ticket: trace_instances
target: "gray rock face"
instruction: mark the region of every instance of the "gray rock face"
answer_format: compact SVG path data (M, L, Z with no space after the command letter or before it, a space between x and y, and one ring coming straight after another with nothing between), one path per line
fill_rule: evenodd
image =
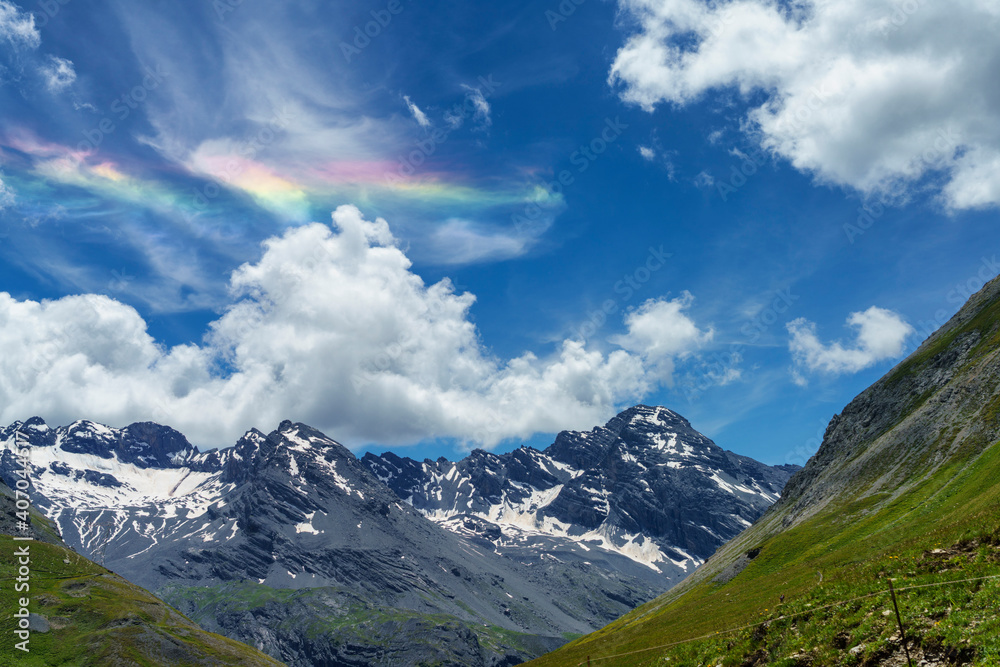
M719 546L755 521L777 498L796 466L771 467L721 449L676 413L663 407L635 406L589 432L562 432L544 452L525 447L500 456L478 450L457 464L443 459L419 462L390 454L365 456L361 461L395 492L427 516L460 534L478 534L502 553L516 554L519 547L544 538L570 552L578 546L616 554L671 577L681 576L706 560Z
M791 479L774 511L780 510L786 527L814 514L841 495L865 492L866 496L888 490L897 495L916 479L933 473L935 468L951 460L961 448L982 450L1000 437L998 413L1000 389L1000 277L987 284L946 324L889 373L855 398L839 415L833 416L817 454Z

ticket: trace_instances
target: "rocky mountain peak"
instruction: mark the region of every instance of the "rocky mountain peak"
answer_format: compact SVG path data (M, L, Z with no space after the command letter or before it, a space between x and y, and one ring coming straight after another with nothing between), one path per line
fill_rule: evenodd
M87 420L78 420L67 426L50 428L41 417L33 417L25 422L15 422L3 430L0 439L7 442L18 433L33 447L47 447L58 446L63 452L94 456L106 460L116 459L120 462L136 465L141 468L158 467L169 468L183 465L198 455L198 449L189 443L185 437L174 429L149 422L134 423L122 429L113 428Z
M637 405L622 412L610 420L602 427L596 427L589 432L577 431L565 431L559 434L553 444L544 453L561 462L582 470L612 466L622 459L642 462L651 457L658 460L665 458L705 458L723 451L710 440L695 430L687 419L672 410L662 406Z
M60 437L58 439L62 450L67 452L93 455L105 459L112 459L121 435L121 431L85 420L79 420L66 427L62 427L58 429Z
M660 428L674 426L690 428L690 423L681 415L663 406L649 406L640 404L618 414L605 425L607 429L618 431L625 429L634 429L641 430L651 428Z
M47 431L49 428L43 418L34 415L20 426L24 429L36 430L42 432Z
M197 448L189 443L184 435L170 427L150 422L140 422L131 424L120 431L119 438L116 448L120 460L144 467L176 467L184 464L199 453Z
M278 447L282 447L302 455L308 455L312 457L320 457L326 460L342 460L350 462L356 462L356 457L352 452L335 440L306 424L285 420L280 424L279 428L268 435L267 439Z
M16 433L20 433L22 438L28 441L31 446L50 446L55 443L56 436L55 432L49 428L45 421L41 417L35 416L23 422L17 421L12 424L3 430L3 440L9 440L14 438Z
M245 433L233 447L221 450L215 450L204 454L191 462L191 467L196 470L204 472L213 472L222 469L221 482L226 483L241 483L249 478L260 463L274 447L269 444L268 437L256 428L252 428Z

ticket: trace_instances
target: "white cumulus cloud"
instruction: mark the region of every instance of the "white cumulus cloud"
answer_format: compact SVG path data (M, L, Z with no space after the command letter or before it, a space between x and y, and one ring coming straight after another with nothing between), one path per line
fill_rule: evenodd
M612 337L611 341L624 349L639 355L668 383L672 377L675 359L687 357L714 338L714 330L702 331L685 311L690 307L694 299L690 292L683 292L681 296L673 300L653 299L648 300L625 316L626 334Z
M118 425L145 418L172 425L202 445L229 445L249 426L269 427L286 417L308 422L348 442L408 443L431 437L449 437L490 447L505 438L598 424L623 404L638 400L660 382L669 382L673 359L687 355L708 337L685 312L691 301L690 294L671 301L650 300L626 318L627 333L620 338L620 349L603 352L569 339L545 358L528 352L511 359L497 358L482 341L469 313L475 296L457 292L447 279L428 286L411 268L410 260L396 244L386 220L367 221L355 207L343 206L334 213L334 228L313 222L266 241L260 260L242 266L230 276L231 304L199 343L166 348L148 334L146 322L132 307L102 295L77 295L44 302L22 301L0 292L0 420L6 423L36 414L58 424L84 417Z
M873 306L865 311L852 313L846 323L857 330L855 342L847 346L840 342L825 344L818 338L815 324L801 317L787 324L790 335L789 348L797 368L836 375L857 372L884 360L898 358L905 350L906 339L914 333L914 328L899 315L889 310Z
M767 148L821 181L852 187L864 193L904 198L911 184L929 175L942 175L941 198L952 210L1000 205L1000 97L996 92L996 64L1000 58L1000 5L990 0L956 0L942 4L928 0L815 0L789 4L766 0L737 0L710 4L697 0L619 0L623 11L637 20L638 29L618 52L609 75L625 100L651 110L660 103L687 105L712 90L730 90L756 101L741 125Z

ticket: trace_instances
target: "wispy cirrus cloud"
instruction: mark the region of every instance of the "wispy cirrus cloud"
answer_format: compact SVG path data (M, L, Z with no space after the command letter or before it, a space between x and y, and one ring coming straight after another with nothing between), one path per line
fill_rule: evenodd
M15 192L3 182L2 174L0 174L0 212L15 202Z
M389 183L383 177L391 162L332 161L284 171L267 163L241 156L240 146L230 142L206 142L192 155L186 171L202 179L196 187L178 181L163 165L148 164L137 174L134 164L116 163L107 152L49 142L22 128L0 136L20 180L45 185L27 190L21 213L28 217L34 199L67 203L63 218L80 212L90 221L98 211L106 211L103 223L116 242L131 247L121 254L141 258L150 274L141 276L118 293L159 312L218 307L226 293L207 277L218 271L217 262L232 266L254 253L257 243L275 230L274 224L253 227L249 212L256 207L286 224L306 224L312 219L315 207L368 194L385 210L409 210L413 216L456 215L415 241L422 261L446 265L495 261L521 255L534 245L535 235L503 226L466 222L479 213L517 206L538 196L534 188L525 186L507 191L465 185L424 177ZM107 269L99 264L87 269L61 257L54 238L46 259L35 257L36 269L69 289L99 288L106 283ZM115 212L123 206L143 214L121 217ZM195 253L178 251L184 247L201 249ZM236 202L242 194L248 201Z
M39 69L45 80L47 88L52 92L60 92L72 84L76 79L76 74L73 63L66 59L53 56L49 56L44 64Z
M20 86L24 86L28 89L36 85L39 78L42 86L52 93L62 92L76 80L76 73L72 61L49 54L44 55L37 53L42 44L41 34L36 24L34 15L8 0L0 0L0 46L5 43L13 55L6 69L0 61L0 74L6 74L8 70L15 73L14 78ZM26 72L33 74L26 81L21 80L21 75ZM5 82L0 77L0 86Z
M525 253L532 244L535 237L517 234L516 230L505 228L493 228L467 220L459 219L451 219L436 229L428 240L429 253L437 263L448 265L468 264L517 257Z
M22 47L31 49L38 48L41 43L41 36L36 26L33 14L23 11L15 4L7 0L0 0L0 37L14 47Z
M202 201L221 188L246 195L284 224L303 224L344 201L355 201L380 214L406 213L406 219L421 221L401 230L420 248L435 248L445 229L456 229L451 220L478 220L483 229L497 226L536 197L536 184L525 182L520 171L481 178L449 156L456 151L477 149L482 135L470 135L492 125L491 106L481 85L455 84L464 96L459 114L445 118L449 130L432 140L393 110L396 98L388 94L378 97L360 92L353 83L358 71L340 58L325 59L321 50L337 46L321 43L302 49L299 27L283 6L245 6L227 16L225 26L206 21L215 49L190 49L178 58L175 45L191 38L183 33L190 17L167 6L136 8L122 3L122 19L130 34L132 48L140 62L164 64L164 82L142 107L154 131L143 138L144 143L194 177L212 181L199 196ZM478 262L508 258L518 248L527 251L532 241L513 234L501 253L494 234L464 234L462 252L450 257L431 250L420 259L454 264L459 256ZM430 118L408 94L402 99L421 130L434 126ZM409 165L408 175L399 176L399 164ZM545 233L541 226L531 232Z
M430 127L432 124L426 115L416 104L412 102L408 95L403 98L409 111L418 125L425 128Z
M466 101L471 104L473 111L471 117L475 129L480 131L488 129L492 124L491 112L492 108L481 88L462 83L462 89L466 91ZM445 121L454 129L461 128L467 118L464 114L448 111L445 116Z

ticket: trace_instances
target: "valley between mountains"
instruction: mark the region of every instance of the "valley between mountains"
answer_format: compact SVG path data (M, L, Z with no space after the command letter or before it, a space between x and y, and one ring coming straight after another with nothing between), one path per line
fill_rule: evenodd
M272 658L293 666L435 665L510 666L529 660L539 667L591 665L752 667L891 666L999 665L1000 653L1000 300L1000 277L987 284L947 324L831 420L819 449L804 468L769 466L723 450L666 407L636 405L588 432L562 432L544 451L525 447L500 456L477 450L458 462L369 454L361 458L307 425L285 421L268 434L251 429L231 448L201 453L170 427L144 422L117 429L86 421L53 428L36 417L0 432L0 473L8 485L16 482L15 442L29 451L37 544L50 568L34 622L47 633L33 664L270 664ZM68 640L94 649L65 658ZM0 530L10 531L8 492Z
M755 522L777 498L796 466L771 467L721 449L676 413L663 407L635 406L589 432L564 432L544 451L524 447L501 456L477 450L461 461L417 461L389 454L358 458L331 438L301 423L284 422L270 434L251 429L232 448L202 453L170 427L144 422L118 429L86 421L53 428L36 418L3 429L0 471L10 484L17 466L11 451L17 435L29 445L35 506L48 516L71 548L154 593L207 630L239 640L290 665L515 665L599 628L672 587L703 564L717 548Z

